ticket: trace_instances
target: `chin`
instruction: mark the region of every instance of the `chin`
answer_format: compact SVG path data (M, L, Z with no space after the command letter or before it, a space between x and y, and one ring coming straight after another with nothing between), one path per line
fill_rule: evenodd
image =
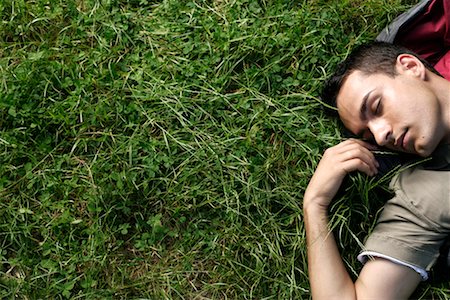
M422 157L428 157L430 156L432 152L428 152L420 151L422 152L417 152L418 155Z
M416 152L419 156L426 157L430 156L433 152L437 146L438 145L431 147L428 145L424 146L420 146L416 147Z

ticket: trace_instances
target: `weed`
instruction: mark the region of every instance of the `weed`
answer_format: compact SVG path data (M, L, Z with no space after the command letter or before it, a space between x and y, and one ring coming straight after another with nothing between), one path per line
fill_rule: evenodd
M305 240L301 208L302 194L323 150L341 139L335 121L324 117L317 95L322 82L334 65L344 57L352 47L371 39L391 20L415 1L384 0L380 1L286 1L226 0L210 1L80 0L58 1L9 1L0 3L0 216L0 297L5 298L197 298L309 298L309 285L306 271ZM354 258L359 249L358 242L371 227L381 200L371 192L384 183L367 183L362 176L353 176L348 184L348 195L335 203L333 225L338 233L348 267L356 272L360 266ZM445 298L449 289L435 285L421 288L422 298Z

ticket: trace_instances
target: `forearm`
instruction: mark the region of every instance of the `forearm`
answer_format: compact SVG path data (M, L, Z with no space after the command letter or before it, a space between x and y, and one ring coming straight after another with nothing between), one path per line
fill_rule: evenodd
M328 207L335 196L344 178L349 172L358 171L363 172L368 175L374 175L377 171L377 162L371 151L374 147L362 141L350 139L326 150L305 192L303 203L303 208L305 219L307 241L308 265L312 295L316 299L356 299L355 285L349 275L342 260L333 235L328 227Z
M328 226L328 213L326 208L315 204L307 199L305 199L304 209L304 213L307 241L308 267L311 289L313 299L356 299L355 287L353 282L348 273L342 260L333 235Z

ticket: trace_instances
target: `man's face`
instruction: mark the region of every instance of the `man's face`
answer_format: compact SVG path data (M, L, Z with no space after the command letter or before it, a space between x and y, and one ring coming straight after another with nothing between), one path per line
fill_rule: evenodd
M445 136L444 126L442 122L442 113L436 96L416 73L400 71L394 78L383 74L366 75L359 71L355 71L348 76L339 93L337 99L338 112L346 128L353 133L366 139L373 140L379 145L394 150L426 156L430 155Z

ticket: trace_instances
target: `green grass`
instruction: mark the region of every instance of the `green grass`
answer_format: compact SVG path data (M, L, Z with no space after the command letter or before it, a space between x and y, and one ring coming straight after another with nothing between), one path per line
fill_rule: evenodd
M350 1L218 0L214 1L90 0L4 0L0 4L0 297L7 299L69 298L86 299L304 299L310 296L306 270L305 237L301 207L304 190L324 149L342 140L335 121L324 116L317 96L322 82L336 64L356 45L372 39L386 24L416 1L385 0ZM354 175L346 184L347 191L333 206L333 223L349 270L356 274L361 266L354 258L359 250L358 243L370 229L382 201L379 195L386 182L367 182L362 175ZM447 299L449 291L445 284L427 283L420 286L417 295L422 298Z

